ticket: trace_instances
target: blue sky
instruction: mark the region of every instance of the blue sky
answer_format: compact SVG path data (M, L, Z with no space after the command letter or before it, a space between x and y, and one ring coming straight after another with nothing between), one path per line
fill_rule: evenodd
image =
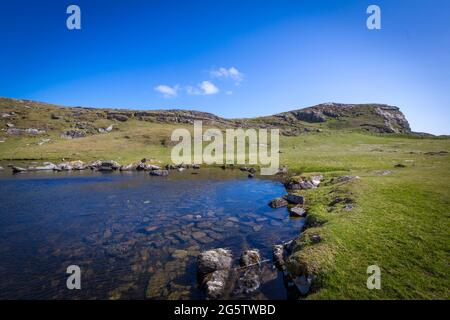
M326 102L360 103L379 102L398 106L404 111L414 130L450 135L450 1L444 0L371 0L296 1L232 0L139 1L49 0L1 0L0 8L0 96L32 99L66 105L78 105L98 107L119 107L145 109L164 108L185 108L211 112L226 117L248 117L271 114ZM381 7L382 30L366 29L366 9L372 3ZM67 30L66 25L66 7L76 3L81 9L81 30Z

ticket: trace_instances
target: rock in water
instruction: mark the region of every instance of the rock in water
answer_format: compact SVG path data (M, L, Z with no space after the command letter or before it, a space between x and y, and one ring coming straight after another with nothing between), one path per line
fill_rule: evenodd
M27 170L27 169L20 167L16 166L12 166L12 170L14 174L15 173L26 172Z
M198 274L200 282L206 293L208 299L218 299L223 296L227 283L232 264L232 254L230 250L221 248L209 250L201 253L198 260Z
M285 198L289 203L296 204L304 204L304 197L302 196L292 194L288 194Z
M149 174L153 176L166 176L170 173L169 172L168 170L153 170L152 172L151 170Z
M240 269L241 273L234 291L233 294L239 296L239 295L252 293L258 290L261 284L260 276L261 274L261 259L259 251L260 250L254 249L250 250L247 250L242 253L240 259Z
M288 203L285 199L281 198L277 198L273 200L268 204L273 208L279 208L284 207L288 205Z
M300 206L291 207L289 211L291 216L296 217L305 217L306 215L306 210Z
M283 271L285 268L284 253L284 246L282 245L275 245L273 248L273 261L276 267L281 271Z

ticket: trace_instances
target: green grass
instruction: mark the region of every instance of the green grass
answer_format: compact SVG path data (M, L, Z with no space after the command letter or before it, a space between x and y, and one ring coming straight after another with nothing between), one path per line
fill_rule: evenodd
M318 189L301 192L308 200L309 214L308 219L312 226L304 232L298 242L295 253L290 257L290 270L295 274L305 273L318 275L314 294L308 295L310 299L450 299L449 241L450 219L449 156L430 156L408 153L444 150L449 150L449 142L444 140L392 138L368 136L364 137L353 137L353 141L347 141L348 137L335 137L331 139L334 143L327 148L319 148L317 157L325 170L336 163L345 166L346 174L358 175L362 178L348 183L323 185ZM366 270L369 265L378 265L381 269L382 290L368 290L366 286L367 277ZM350 211L344 210L343 205L330 206L330 202L337 196L351 198L356 206ZM333 152L337 143L343 139L348 147L347 153ZM322 242L313 245L309 239L312 234L321 234ZM371 147L384 149L383 156L372 155ZM380 169L391 169L393 174L381 176L376 171ZM305 157L306 167L314 165L313 157ZM393 168L393 163L404 163L407 168ZM328 179L338 173L325 174ZM335 162L324 161L335 157Z

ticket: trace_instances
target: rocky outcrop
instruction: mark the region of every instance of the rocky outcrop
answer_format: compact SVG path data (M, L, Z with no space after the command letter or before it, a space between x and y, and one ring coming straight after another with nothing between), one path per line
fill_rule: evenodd
M227 249L219 248L206 251L201 253L198 259L198 276L201 286L204 290L208 299L219 299L224 295L227 283L231 270L233 257L231 251Z
M129 119L129 115L126 113L119 113L111 112L107 114L107 119L121 121L119 122L124 122L128 120Z

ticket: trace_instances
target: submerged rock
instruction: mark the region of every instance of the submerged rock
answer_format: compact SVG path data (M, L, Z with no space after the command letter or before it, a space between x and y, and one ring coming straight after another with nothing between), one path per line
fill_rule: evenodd
M285 207L289 204L288 203L285 199L280 197L273 200L269 203L269 207L270 206L273 208L278 208Z
M240 259L240 269L241 273L237 282L236 288L232 294L240 296L239 295L252 293L259 289L261 282L260 276L261 274L261 259L259 251L260 250L254 249L250 250L247 250L242 253Z
M153 176L167 176L169 173L169 171L167 170L151 170L149 174Z
M273 261L276 267L280 270L284 270L285 266L284 255L284 246L282 245L274 245L273 248Z
M206 293L208 299L217 299L223 296L226 287L232 264L232 255L231 250L220 248L209 250L201 253L198 260L198 274L200 282Z

